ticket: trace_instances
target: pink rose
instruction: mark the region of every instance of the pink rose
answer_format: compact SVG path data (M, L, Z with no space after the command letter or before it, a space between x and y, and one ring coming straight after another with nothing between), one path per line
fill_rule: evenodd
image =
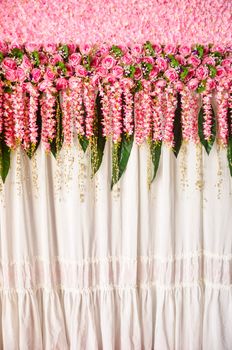
M159 69L163 71L164 71L166 70L168 66L167 62L164 58L160 57L158 57L156 61L156 63Z
M198 67L200 65L201 61L200 59L193 55L189 57L187 62L194 67Z
M68 81L70 89L74 89L78 87L79 85L79 81L80 83L81 79L76 77L71 77Z
M98 67L96 70L97 75L99 75L101 77L106 77L108 73L108 70L102 67Z
M45 54L41 52L40 54L39 52L39 56L40 64L43 65L44 65L48 63L48 58L46 54L45 56Z
M146 63L153 64L154 64L154 58L150 56L147 56L143 58L142 61Z
M224 67L228 67L229 68L231 66L232 60L228 58L229 59L226 59L222 60L221 65Z
M92 85L97 86L99 83L100 77L98 75L94 75L91 79L91 84L94 84Z
M66 76L70 77L71 76L72 76L74 72L74 68L69 64L67 64L65 65L66 69Z
M33 82L38 83L39 79L40 81L41 75L41 70L37 68L34 68L31 73L32 74L32 78Z
M45 51L52 54L56 52L57 50L57 45L52 43L51 43L44 45L44 47Z
M58 62L62 62L63 60L60 54L55 54L51 57L50 62L52 65L56 65Z
M159 73L159 69L155 66L156 67L153 67L149 75L150 79L154 79L158 74Z
M191 53L191 48L187 46L180 46L179 49L179 53L183 56L185 57L190 55Z
M218 65L217 70L216 76L218 77L222 77L226 75L226 71L224 67L220 66L219 67Z
M116 77L117 78L121 78L123 75L124 71L122 67L120 66L114 66L112 70L112 75Z
M28 55L24 55L23 58L21 65L20 64L21 68L23 68L25 70L30 70L32 68L32 64L30 60L27 56Z
M138 80L142 77L142 71L138 66L135 70L134 77L137 81Z
M160 79L156 82L156 86L159 88L162 88L166 86L167 83L166 80L162 79Z
M129 65L131 64L133 60L131 55L127 53L127 54L123 56L121 60L124 64Z
M214 66L215 64L216 63L214 58L210 56L208 56L204 58L202 62L202 64L206 64Z
M176 83L175 81L175 86L176 90L180 92L181 91L183 90L184 85L181 81L177 81Z
M132 55L137 57L141 55L142 51L143 50L142 45L134 45L131 49L131 51Z
M162 46L160 45L155 44L154 46L153 44L153 48L156 54L161 54L162 52Z
M195 78L191 79L188 83L188 86L190 90L194 90L197 89L197 88L199 84L199 80Z
M69 57L69 62L71 66L75 67L79 65L81 61L82 57L80 53L72 53Z
M132 88L134 84L132 79L128 78L122 78L120 82L123 87L126 87L130 89Z
M90 52L92 47L90 46L92 45L86 44L82 45L81 44L79 48L81 53L85 55L88 55Z
M108 54L109 52L109 47L105 45L101 47L99 51L101 52L99 52L100 56L104 56Z
M208 77L209 71L207 67L202 65L198 67L196 71L196 77L200 80L206 79Z
M100 59L98 57L94 57L91 62L91 67L97 68L98 67L100 63Z
M40 91L45 91L47 88L52 86L52 83L50 81L46 80L42 81L41 83L39 83L38 87Z
M190 68L187 75L185 79L186 80L188 81L189 80L195 76L195 69L191 68Z
M116 64L116 60L110 55L108 55L102 60L101 64L103 68L110 69Z
M184 65L186 64L186 59L181 55L176 55L175 58L179 63L179 64Z
M75 71L77 76L83 77L87 76L87 70L81 65L79 65L75 67Z
M5 70L9 70L7 69L13 70L15 69L17 65L16 66L16 62L12 59L7 57L3 59L2 64L2 68Z
M232 78L232 67L230 68L229 66L227 69L226 67L227 76L230 78Z
M76 44L72 43L71 43L66 46L68 46L69 54L72 55L70 54L75 53L77 46Z
M178 79L178 75L175 69L173 68L168 69L165 73L165 76L172 82Z
M8 51L8 47L7 43L6 43L2 41L0 41L0 52L3 52L1 53L6 54Z
M44 75L44 79L46 80L50 80L50 81L54 80L55 76L55 74L52 69L48 67L46 70L45 74Z
M10 69L6 71L5 74L5 78L10 81L13 82L17 80L16 72L17 71L13 70Z
M165 46L164 51L167 55L174 55L176 52L177 51L176 46L169 44Z
M207 90L211 90L215 89L216 85L216 83L214 79L209 78L208 80L207 78L207 82L206 85Z
M109 74L106 79L107 82L112 84L116 82L116 77L111 74Z
M215 51L220 53L223 54L224 52L224 47L219 45L215 45L211 48L211 52L215 52Z
M26 75L24 70L20 67L18 67L16 71L16 73L17 81L22 82L25 80Z
M68 81L64 78L58 78L56 82L56 86L57 90L59 90L66 89L68 86Z
M38 51L40 50L41 45L36 43L26 43L25 45L25 49L29 52Z

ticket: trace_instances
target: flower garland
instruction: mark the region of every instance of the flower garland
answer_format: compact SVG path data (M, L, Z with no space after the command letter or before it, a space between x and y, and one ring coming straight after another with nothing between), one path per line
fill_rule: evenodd
M166 45L157 45L147 42L143 44L130 47L120 45L84 46L57 44L43 45L15 45L1 42L0 49L0 140L2 149L6 146L10 151L21 145L31 158L41 139L42 144L47 153L51 151L55 156L63 144L71 145L73 136L77 134L83 150L87 149L89 142L94 153L95 170L99 168L103 156L105 140L111 138L114 145L114 168L116 172L113 183L117 182L125 170L134 139L137 146L147 141L151 145L152 159L156 173L160 155L161 144L165 144L173 150L177 157L182 141L201 142L209 154L215 139L228 150L229 167L232 174L232 131L231 100L232 78L232 50L231 46L207 45L180 46ZM0 158L1 169L9 163ZM214 95L216 106L211 106ZM4 157L9 157L8 153L4 153Z

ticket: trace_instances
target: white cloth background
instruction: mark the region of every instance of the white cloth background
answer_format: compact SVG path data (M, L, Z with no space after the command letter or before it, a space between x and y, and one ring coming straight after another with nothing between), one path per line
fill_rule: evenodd
M148 150L145 144L138 148L134 144L126 172L119 185L110 192L111 162L110 144L107 143L103 163L97 175L92 180L88 154L84 155L76 142L71 149L63 149L57 162L39 148L35 159L31 161L19 150L12 154L11 170L1 193L1 247L0 284L1 291L0 348L6 350L102 350L232 350L232 183L229 173L225 150L219 150L215 144L209 157L204 150L192 144L182 148L177 161L169 149L163 147L157 178L148 189L150 162Z

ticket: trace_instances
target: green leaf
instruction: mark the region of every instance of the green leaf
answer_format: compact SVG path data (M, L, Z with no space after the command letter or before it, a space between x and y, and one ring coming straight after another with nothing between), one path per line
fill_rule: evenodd
M134 66L130 65L129 68L130 74L129 72L129 77L133 79L134 77L134 76L136 69Z
M154 167L153 168L153 176L151 182L155 179L159 165L160 157L161 153L162 141L152 141L150 147L151 154L152 158L152 162Z
M3 182L4 184L10 167L10 149L6 144L3 138L1 138L0 143L0 174Z
M14 57L15 58L19 58L21 61L23 58L23 52L18 48L14 48L13 50L12 48L10 55Z
M204 116L204 111L203 107L201 107L199 112L198 119L198 133L200 140L200 141L204 147L208 155L209 155L210 152L212 148L213 144L215 140L216 134L216 120L213 108L211 105L212 115L212 123L211 134L211 138L208 140L206 140L203 132Z
M144 45L144 49L148 55L153 56L155 55L155 52L152 45L150 41L147 41Z
M229 167L231 177L232 175L232 136L230 136L228 140L227 151L227 156Z
M2 62L3 58L4 57L2 52L0 52L0 64Z
M170 63L171 67L173 67L174 68L179 66L180 64L175 58L173 55L168 55L168 59L169 58L171 62Z
M60 69L61 67L61 69L65 74L67 71L67 69L64 63L65 62L60 61L56 63L56 67L57 65Z
M95 121L96 125L96 132L97 134L96 139L96 143L95 147L97 152L92 152L92 148L91 151L91 160L93 172L94 175L98 170L102 162L104 151L106 139L103 135L102 126L103 114L102 116L101 102L102 96L101 98L100 93L99 90L96 99L96 103L95 107L96 117Z
M69 54L69 50L67 45L64 45L60 47L59 50L60 51L63 58L67 59Z
M133 135L128 135L122 134L122 139L119 145L113 145L113 165L112 176L111 189L112 189L114 185L118 182L125 171L127 166L131 151L133 145L134 137ZM118 162L114 165L114 161Z
M202 81L199 85L197 89L196 88L197 93L203 93L201 92L205 91L206 87L206 80L202 80Z
M34 60L36 68L37 67L38 67L40 63L39 55L38 51L33 51L31 54L33 60Z
M204 47L202 45L198 45L196 48L196 50L198 51L198 55L201 59L203 57L204 51Z
M214 66L210 65L208 65L208 66L210 73L209 74L211 78L214 78L216 76L217 70Z
M56 104L55 108L56 112L56 135L52 141L50 143L51 147L51 151L54 157L56 158L60 150L61 150L64 138L63 136L62 117L62 111L60 103L60 98L59 94L57 94L56 99Z
M178 91L177 96L177 106L175 111L175 115L173 128L174 138L174 144L173 151L176 158L177 158L182 142L182 130L181 115L182 111L181 102L181 95Z
M182 67L182 71L180 75L181 80L184 80L188 74L189 70L187 67Z
M114 45L111 47L111 51L110 49L111 53L112 53L114 54L116 58L118 58L122 56L123 54L122 50L121 50L118 46Z
M78 138L80 144L83 151L86 152L87 149L89 144L89 140L87 139L85 135L79 135Z

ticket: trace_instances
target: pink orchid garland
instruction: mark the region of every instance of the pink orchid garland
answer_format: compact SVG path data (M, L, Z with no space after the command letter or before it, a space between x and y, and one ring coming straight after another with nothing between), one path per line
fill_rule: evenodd
M71 111L73 118L74 122L74 126L77 133L77 135L83 136L85 134L84 129L84 120L83 99L83 83L81 78L75 78L75 82L70 86L71 106Z
M3 104L3 108L4 128L4 139L7 146L12 149L15 149L16 145L15 140L15 135L14 120L13 113L14 115L12 103L13 105L13 97L11 93L4 93Z
M88 139L92 137L94 134L93 127L95 115L95 99L96 95L95 86L91 81L85 81L84 84L84 95L83 93L84 99L84 103L86 111L85 127L86 129L86 136Z
M133 83L131 79L124 79L122 82L122 88L124 99L124 110L123 129L124 133L125 133L128 135L132 135L133 133L134 128L133 111L133 95L131 91L132 87L133 87Z
M71 109L71 105L72 99L70 93L71 92L67 89L65 89L62 94L62 111L63 113L62 124L64 136L64 143L69 146L70 144L71 146L72 134L72 126Z
M116 82L111 85L110 104L113 118L112 119L113 143L118 143L121 139L121 135L123 126L122 125L122 89L119 82Z
M22 143L22 142L24 138L25 131L24 126L24 94L23 87L21 84L17 84L14 88L12 95L13 111L13 116L15 124L14 126L15 128L15 137L17 142Z
M37 87L29 83L27 86L27 91L29 94L29 122L30 138L30 142L33 144L31 145L36 145L38 137L37 115L39 99L38 100L39 94Z
M3 93L3 90L1 84L0 86L0 135L3 131L3 95L4 97Z
M176 91L172 86L168 86L166 89L166 97L167 109L165 125L163 139L166 144L170 147L174 147L174 139L173 126L174 124L175 112L177 104Z
M164 108L163 101L163 88L161 87L155 87L155 89L153 93L154 97L154 102L152 106L153 108L153 141L161 141L162 139L162 124Z
M211 105L212 93L208 91L202 94L202 104L204 113L203 132L204 136L206 140L210 140L210 139L212 135L211 128L212 130L212 107Z
M53 89L49 87L44 92L41 101L41 109L42 125L42 129L41 133L42 143L46 151L50 151L50 142L54 139L56 130L55 108L54 110L56 100L54 94L55 93L54 89Z
M218 137L219 141L223 146L227 146L228 136L229 131L228 128L227 114L228 108L228 99L229 97L228 92L226 92L222 86L218 86L217 88L216 99L218 108L217 111L218 132Z
M112 122L110 101L111 91L110 85L106 84L105 86L101 86L99 83L99 87L100 95L102 98L102 105L101 107L103 116L102 125L102 132L104 137L109 138L112 134Z

